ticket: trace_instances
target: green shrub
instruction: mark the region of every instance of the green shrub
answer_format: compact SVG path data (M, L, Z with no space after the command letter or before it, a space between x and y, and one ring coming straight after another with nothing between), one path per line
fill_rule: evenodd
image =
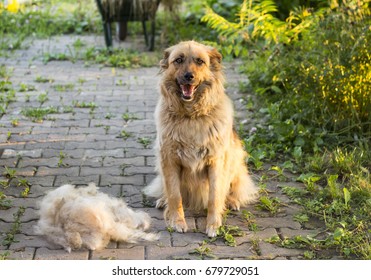
M274 103L279 114L277 120L284 121L292 120L296 124L301 124L305 127L309 126L318 128L324 133L338 137L348 142L371 137L371 119L370 115L371 107L371 51L369 47L371 43L371 26L370 11L367 5L352 9L348 6L332 11L306 32L302 32L302 38L288 46L279 45L265 55L259 57L244 69L249 73L252 73L250 77L257 93L271 96L270 101ZM255 67L262 65L265 59L266 65L262 68Z

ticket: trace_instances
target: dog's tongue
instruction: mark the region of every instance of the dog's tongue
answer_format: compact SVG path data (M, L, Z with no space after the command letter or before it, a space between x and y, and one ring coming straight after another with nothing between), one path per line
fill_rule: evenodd
M193 95L195 87L196 86L190 85L181 85L181 88L183 95L184 96L188 98L189 98Z

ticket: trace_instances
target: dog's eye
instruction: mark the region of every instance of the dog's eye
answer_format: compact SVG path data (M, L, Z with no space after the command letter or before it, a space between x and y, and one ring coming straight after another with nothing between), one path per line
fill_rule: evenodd
M182 58L178 58L174 61L178 64L180 64L184 61L183 60Z
M196 62L198 65L201 65L205 63L202 59L198 58L197 57Z

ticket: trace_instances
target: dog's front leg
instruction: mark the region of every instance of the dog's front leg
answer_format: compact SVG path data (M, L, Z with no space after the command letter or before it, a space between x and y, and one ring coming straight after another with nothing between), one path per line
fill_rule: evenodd
M209 187L209 192L208 209L206 230L206 234L210 237L216 237L218 228L222 225L222 219L223 213L225 209L225 202L227 194L229 189L227 183L225 172L223 164L224 160L222 159L217 159L212 162L208 169Z
M162 173L164 177L164 181L167 200L168 204L165 210L165 217L170 227L174 228L178 232L186 232L188 228L184 217L184 213L180 188L180 177L181 167L174 162L167 160L162 160Z

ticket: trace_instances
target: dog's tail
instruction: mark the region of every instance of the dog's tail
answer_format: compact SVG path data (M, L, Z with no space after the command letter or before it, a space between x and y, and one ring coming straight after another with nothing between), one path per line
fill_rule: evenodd
M164 187L161 176L159 174L151 183L151 184L144 188L143 193L148 196L151 197L158 198L156 202L156 208L162 208L166 207L167 203L167 200L164 195Z
M144 188L143 193L146 195L150 197L159 198L162 196L163 196L163 186L161 176L157 176L148 186Z
M258 199L259 195L259 190L247 172L244 172L238 177L237 182L233 182L238 186L232 186L234 194L234 195L240 202L241 206L246 206L246 205L254 202Z

